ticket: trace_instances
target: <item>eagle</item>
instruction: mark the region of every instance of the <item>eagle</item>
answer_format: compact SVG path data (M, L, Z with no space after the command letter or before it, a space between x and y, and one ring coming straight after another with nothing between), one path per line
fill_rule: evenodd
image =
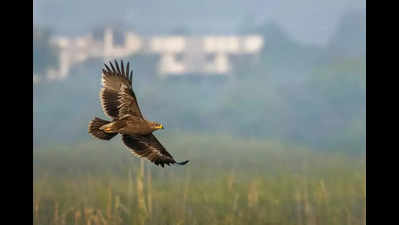
M144 118L138 105L137 99L133 90L132 85L133 70L130 72L129 61L125 69L122 59L119 66L115 59L114 66L111 61L108 66L104 64L105 68L102 69L102 87L100 91L100 99L102 108L105 114L113 120L111 121L104 120L97 117L90 121L88 127L88 132L95 137L104 140L109 140L118 134L121 134L123 143L130 149L133 154L140 158L145 157L157 166L171 165L172 164L184 165L189 162L188 160L181 162L176 162L172 155L167 151L152 133L157 130L164 129L163 125L157 122L147 120Z

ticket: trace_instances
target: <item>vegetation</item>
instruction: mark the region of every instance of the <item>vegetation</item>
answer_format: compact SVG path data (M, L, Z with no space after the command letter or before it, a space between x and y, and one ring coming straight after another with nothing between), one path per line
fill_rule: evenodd
M297 146L288 145L278 141L251 139L238 139L224 135L213 136L193 134L167 136L159 138L178 159L190 159L191 163L182 167L175 166L164 169L154 166L147 161L134 158L119 141L82 143L71 146L35 150L34 159L34 224L226 224L365 224L365 157L334 153L322 153Z

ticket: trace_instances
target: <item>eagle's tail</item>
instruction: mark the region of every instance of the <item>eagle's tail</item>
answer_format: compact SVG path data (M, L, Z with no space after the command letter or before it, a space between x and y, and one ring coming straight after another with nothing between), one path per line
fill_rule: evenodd
M110 123L110 121L103 120L99 118L95 117L92 121L90 121L88 128L88 132L94 136L100 139L105 140L109 140L111 139L119 133L107 133L102 130L98 129L101 127L106 124Z

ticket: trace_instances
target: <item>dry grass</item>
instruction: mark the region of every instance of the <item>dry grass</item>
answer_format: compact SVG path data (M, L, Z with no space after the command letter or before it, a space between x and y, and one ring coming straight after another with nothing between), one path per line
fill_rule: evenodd
M295 224L300 225L365 224L365 168L364 157L339 155L326 153L314 153L302 148L286 146L280 144L251 140L239 140L236 144L226 141L218 142L218 152L206 145L211 137L198 137L203 139L203 146L207 154L201 153L202 160L195 152L183 151L184 143L172 142L167 143L176 149L175 154L193 161L186 166L161 169L153 166L146 161L126 157L127 153L89 145L79 145L76 150L68 149L37 152L35 161L36 169L34 184L34 224L44 225L49 224L105 224L109 225L130 224L219 224ZM230 151L229 158L222 158L226 151ZM242 146L246 146L246 152L242 153Z

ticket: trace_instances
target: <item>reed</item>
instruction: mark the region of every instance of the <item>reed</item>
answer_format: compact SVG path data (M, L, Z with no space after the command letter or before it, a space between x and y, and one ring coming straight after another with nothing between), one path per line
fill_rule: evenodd
M137 174L136 185L137 183L136 189L137 187L137 199L138 213L138 224L144 225L145 223L145 221L148 215L148 213L145 201L144 184L144 159L140 159L140 168Z
M85 152L82 145L79 153L71 149L57 152L58 156L38 153L36 159L43 163L37 165L34 181L34 200L33 205L34 225L61 225L65 224L84 225L117 225L132 224L136 225L189 224L230 225L247 224L324 225L365 224L366 213L365 208L365 166L363 160L349 156L324 153L320 154L292 147L286 152L284 146L254 141L237 141L237 146L231 143L219 144L219 149L209 150L208 154L196 155L195 151L179 151L179 146L175 146L176 152L183 158L189 153L193 162L184 167L171 167L161 169L151 165L145 160L132 159L126 160L125 152L98 150L93 158L92 148ZM223 159L226 154L230 152L230 158ZM240 153L245 145L246 153Z

